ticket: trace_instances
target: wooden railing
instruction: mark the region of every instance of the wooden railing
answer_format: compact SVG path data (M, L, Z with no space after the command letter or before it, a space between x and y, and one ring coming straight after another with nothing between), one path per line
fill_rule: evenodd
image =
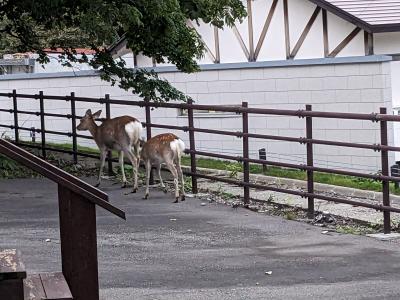
M26 151L11 143L3 139L0 139L0 153L18 162L58 184L58 196L60 224L61 255L62 259L62 271L75 300L99 300L98 268L97 251L96 218L96 213L95 206L98 205L119 217L125 220L125 213L108 202L108 195L77 178Z

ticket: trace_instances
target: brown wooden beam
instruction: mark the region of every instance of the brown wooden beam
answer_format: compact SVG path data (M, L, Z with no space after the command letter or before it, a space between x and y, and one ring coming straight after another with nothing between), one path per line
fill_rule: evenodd
M195 30L196 33L199 37L203 43L204 46L206 50L206 52L210 58L214 63L216 62L216 58L212 51L211 50L205 42L200 34L195 28L190 20L187 20L186 25Z
M323 27L323 34L324 52L324 57L328 57L329 55L329 42L328 27L328 23L327 12L324 8L322 11Z
M290 58L294 58L297 54L304 41L305 40L315 21L318 16L321 9L320 7L316 7L311 17L305 27L299 39L293 49L290 55Z
M232 28L234 34L239 42L244 54L246 54L245 55L249 62L250 60L250 53L245 44L241 35L236 26L237 25L233 25Z
M248 26L249 46L249 61L255 61L254 48L253 24L252 7L252 3L251 5L252 0L247 0L247 4Z
M137 61L137 55L135 54L133 54L133 59L134 67L136 68L138 66Z
M357 27L331 52L328 56L329 57L335 57L348 45L361 30L361 28Z
M364 41L365 51L365 55L374 55L374 46L373 37L373 33L371 33L364 31Z
M260 37L257 44L254 55L254 58L256 61L259 54L267 33L277 6L278 2L278 0L273 0L273 2L270 9L267 17L265 21L264 26L260 35Z
M289 25L288 8L288 4L287 0L283 0L284 19L285 37L286 54L286 58L289 59L290 57L290 38Z
M215 52L215 63L220 63L220 50L219 35L219 31L218 27L214 26L214 34Z

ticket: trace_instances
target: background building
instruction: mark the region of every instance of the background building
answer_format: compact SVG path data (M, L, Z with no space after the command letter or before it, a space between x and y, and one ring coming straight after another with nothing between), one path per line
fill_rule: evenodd
M156 65L151 58L130 54L123 39L109 49L117 56L123 56L132 67L152 67L178 88L192 96L197 103L206 104L241 105L241 101L248 101L250 107L289 109L304 109L305 104L313 104L313 110L369 113L378 112L380 107L386 107L391 114L393 106L400 106L400 85L396 83L400 78L400 66L397 60L400 49L400 13L396 8L396 2L380 1L251 0L245 1L249 17L242 23L230 28L219 29L206 24L187 24L195 28L207 46L207 53L200 62L203 71L195 74L183 74L170 64ZM37 74L15 74L0 76L0 91L15 89L24 93L36 93L41 90L48 94L65 95L73 91L78 95L96 97L101 97L108 93L114 98L130 100L137 96L101 81L97 73L92 70ZM325 146L315 146L315 163L319 166L375 172L380 168L380 155L372 151ZM379 128L376 123L361 121L315 120L315 138L368 143L379 143ZM251 132L305 137L304 120L295 118L250 116ZM271 141L250 141L252 157L257 156L258 148L266 148L269 159L291 162L305 162L305 147L299 144ZM241 120L235 115L210 112L195 113L197 127L233 130L241 130ZM241 152L241 140L207 134L197 134L197 146L201 149L233 154ZM186 125L187 121L178 110L159 109L153 113L157 123L179 124ZM143 119L145 113L140 109L130 109L114 107L112 111L114 115L129 113ZM46 101L46 107L59 111L69 109L68 103ZM70 131L70 123L49 118L47 122L53 126ZM37 118L31 116L25 120L27 126L39 127ZM38 104L32 105L32 101L20 101L23 108L35 110ZM12 116L1 112L0 123L8 122ZM398 133L391 127L390 144ZM2 106L11 105L11 101L2 98ZM89 106L83 106L79 108L82 113ZM187 133L180 133L183 139ZM390 160L396 160L393 154Z

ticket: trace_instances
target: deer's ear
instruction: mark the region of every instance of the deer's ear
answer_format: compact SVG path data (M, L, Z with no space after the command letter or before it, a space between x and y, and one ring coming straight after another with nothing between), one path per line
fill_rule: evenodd
M94 118L99 118L101 114L102 110L100 110L96 112L91 116Z
M92 114L91 109L88 109L85 114L87 116L91 116Z

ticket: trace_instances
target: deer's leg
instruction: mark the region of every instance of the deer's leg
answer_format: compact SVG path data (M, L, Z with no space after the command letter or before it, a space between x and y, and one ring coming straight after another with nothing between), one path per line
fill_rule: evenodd
M166 187L163 181L161 174L161 165L160 163L157 167L157 172L159 179L161 188L163 189L164 193L168 192L166 191Z
M95 186L97 187L100 186L101 181L101 177L103 172L104 167L106 158L106 150L102 149L100 151L100 163L101 161L99 173L98 180Z
M179 177L179 179L181 183L181 201L185 201L185 193L184 180L183 173L181 167L181 160L179 156L176 161L176 166Z
M122 151L121 150L119 156L119 160L122 176L122 188L126 187L127 180L126 179L124 165L124 152Z
M175 192L175 199L174 203L177 203L179 199L179 190L178 177L178 173L172 161L170 162L166 162L166 164L168 168L172 174L174 178Z
M147 160L146 162L145 160L146 177L146 187L144 199L148 199L149 195L149 184L151 169L151 162Z
M135 144L131 147L131 151L136 159L137 161L138 166L140 166L140 146L138 142L137 144Z
M124 152L128 157L132 165L133 175L133 188L132 192L135 193L137 192L138 188L138 166L136 157L134 157L133 153L129 150L125 150Z

